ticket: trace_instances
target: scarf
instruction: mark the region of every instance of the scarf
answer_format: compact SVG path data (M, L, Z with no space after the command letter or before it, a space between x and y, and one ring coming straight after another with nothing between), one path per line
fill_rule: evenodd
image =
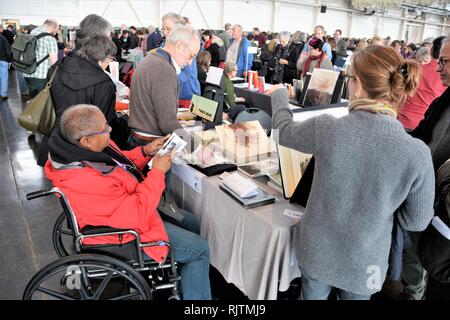
M364 111L376 114L378 113L396 118L397 116L397 111L395 107L389 104L370 99L358 99L350 102L349 108L349 112L356 111Z
M210 47L212 43L213 37L211 36L209 40L206 42L205 41L204 48L206 49Z
M66 165L77 162L82 163L87 162L104 164L113 167L119 167L125 170L131 174L140 182L142 182L144 177L139 168L118 149L111 144L105 148L102 152L95 152L73 144L64 138L59 127L58 126L49 139L49 148L50 158L55 162Z
M318 56L314 57L310 55L309 56L307 60L305 61L302 72L302 78L306 78L306 74L309 70L310 65L313 60L319 60L316 65L315 68L320 68L321 63L323 59L325 52L321 51L323 52Z

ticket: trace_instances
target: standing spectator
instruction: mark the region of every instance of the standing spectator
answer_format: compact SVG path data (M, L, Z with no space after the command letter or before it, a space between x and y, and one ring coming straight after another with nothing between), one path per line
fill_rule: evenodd
M128 40L128 48L126 49L131 50L137 48L139 45L139 38L137 34L137 29L133 26L130 27L130 28Z
M201 90L197 75L197 63L188 63L183 66L181 71L178 75L180 89L179 90L179 105L183 107L187 107L190 103L193 94L200 95ZM164 35L165 39L167 39L177 25L187 25L186 19L175 13L171 12L166 14L162 17L162 23ZM195 54L192 58L192 60L195 60Z
M379 36L378 35L374 35L370 40L369 44L370 46L375 45L381 45L379 46L385 45L385 43L383 39Z
M16 69L15 71L19 86L19 90L20 90L22 96L27 96L29 95L29 91L28 91L26 82L24 76L24 74L20 71ZM22 33L27 34L28 34L34 29L29 26L25 26L23 27L22 28Z
M232 62L236 63L238 70L237 77L246 77L247 70L251 70L251 67L253 63L253 54L248 54L248 48L252 46L249 41L243 36L243 31L242 26L238 25L234 25L231 30L232 30L233 40L227 52L226 62Z
M201 94L203 95L205 87L206 87L206 80L208 71L212 60L210 52L206 51L203 51L198 54L197 59L198 80L200 84L201 88Z
M161 46L161 42L163 41L163 37L160 30L157 28L155 28L153 32L151 32L148 38L147 43L147 51L150 51Z
M114 32L114 36L113 34L112 39L113 42L116 46L116 53L115 57L116 61L121 62L126 62L126 60L122 58L122 54L123 50L122 47L122 43L120 39L119 40L119 36L118 32Z
M130 38L129 40L130 35L129 31L125 30L124 29L121 33L120 39L121 43L121 47L123 51L127 51L129 50L130 42Z
M433 161L434 169L438 170L450 156L450 43L446 39L442 45L437 63L438 67L437 69L442 83L446 88L444 93L433 101L426 112L423 119L419 124L411 133L411 135L425 142L430 148ZM425 293L426 277L426 273L417 255L417 247L420 234L414 233L410 235L414 245L404 251L403 269L402 273L403 295L407 298L418 300L422 299Z
M230 23L226 23L224 27L224 31L218 35L223 41L224 43L225 48L227 51L230 45L233 37L232 36L231 25Z
M258 27L254 27L253 30L254 41L258 41L258 47L261 48L265 45L266 45L266 36L262 33L260 31Z
M12 25L8 25L6 29L5 30L1 24L0 27L0 32L7 40L11 47L13 43L15 35L14 32L13 33L14 27Z
M0 34L0 95L2 100L8 100L8 64L11 59L11 48L7 39L7 38Z
M126 132L123 133L115 112L116 89L114 84L104 70L115 55L116 49L115 45L109 38L113 29L110 23L98 15L90 14L81 21L80 27L77 31L76 50L71 51L68 56L58 63L59 67L54 79L51 89L51 93L57 118L57 126L60 117L64 110L75 104L93 103L100 108L112 129L111 135L116 143L123 147L128 137ZM48 140L45 136L42 142L37 161L38 165L44 166L48 156ZM52 75L57 65L50 68L48 79Z
M226 53L224 45L223 40L215 36L213 32L210 30L205 30L202 35L203 35L204 45L204 49L210 53L211 55L211 65L215 67L219 67L220 63L224 62L226 57Z
M340 29L336 29L333 35L336 41L336 60L334 64L339 66L343 66L345 62L344 59L348 56L347 51L347 42L344 38L340 37L342 36L342 32Z
M299 56L299 52L297 47L290 40L291 36L290 32L284 31L280 33L280 43L277 47L275 57L275 66L273 75L271 83L275 84L282 83L292 84L292 80L298 78L298 76L296 64Z
M385 279L395 216L404 230L423 231L433 218L434 182L433 164L428 147L422 142L409 136L395 118L398 104L414 91L418 83L419 72L417 63L411 60L404 61L400 54L387 46L372 46L353 54L349 80L349 114L341 119L326 114L300 122L294 121L290 109L287 89L277 86L272 87L273 128L279 130L279 144L315 156L314 178L304 217L295 231L294 242L302 278L300 298L304 300L326 300L333 288L337 288L340 300L369 300L371 295L379 291Z
M331 46L326 42L326 33L325 28L321 25L319 25L314 28L314 34L316 38L320 39L323 43L322 51L327 55L330 61L332 60L332 55ZM305 46L304 51L307 52L309 51L309 46Z
M305 78L308 72L313 73L314 68L318 68L332 70L333 66L330 60L326 54L322 49L324 44L323 41L313 36L308 43L309 50L309 55L305 56L300 56L297 62L297 70L300 71L301 79Z
M424 39L421 45L423 47L427 47L431 49L432 45L433 47L433 43L435 39L436 38L430 37L428 37Z
M47 57L42 63L37 66L36 71L32 74L26 74L24 75L31 98L35 97L44 87L47 81L47 74L50 67L58 61L58 51L57 42L54 37L59 29L58 23L52 19L47 19L42 26L35 28L31 33L32 36L36 36L42 33L48 33L53 36L45 36L37 40L36 53L36 60L39 61Z
M401 48L402 48L401 44L399 40L395 40L389 45L392 47L397 51L400 53L401 53Z
M139 65L134 74L131 85L130 94L130 108L129 125L132 131L129 141L131 147L145 144L182 128L177 119L179 88L177 76L187 64L191 64L200 48L200 40L197 31L191 27L179 25L172 29L166 40L165 46L152 51Z
M439 79L439 73L435 72L438 67L437 59L432 58L430 54L430 49L426 47L422 47L416 54L416 59L421 65L421 76L417 91L414 96L410 97L400 109L398 116L398 119L408 131L414 130L423 118L426 111L432 102L444 92L446 88Z

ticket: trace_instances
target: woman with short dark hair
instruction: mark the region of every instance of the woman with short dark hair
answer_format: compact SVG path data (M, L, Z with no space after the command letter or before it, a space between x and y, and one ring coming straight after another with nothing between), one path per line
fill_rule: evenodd
M90 14L80 24L80 29L77 30L77 42L76 49L71 52L61 61L56 64L49 70L48 76L49 78L58 67L51 89L51 93L56 114L56 126L58 126L59 119L64 110L73 105L80 104L93 104L99 107L113 129L111 135L121 148L126 149L126 129L120 126L115 112L116 88L110 77L103 71L115 57L117 48L111 39L112 25L100 16ZM48 156L48 148L46 138L42 143L38 158L38 165L44 166Z

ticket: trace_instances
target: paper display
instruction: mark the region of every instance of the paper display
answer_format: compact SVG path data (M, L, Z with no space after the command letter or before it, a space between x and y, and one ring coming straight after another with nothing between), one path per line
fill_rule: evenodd
M192 97L190 108L190 112L195 115L200 117L208 121L213 122L216 115L217 110L218 106L218 102L200 96L194 95Z
M176 133L172 133L168 140L167 139L165 143L163 146L157 153L157 155L161 157L165 155L170 152L173 152L173 156L178 154L184 149L187 144L184 140L179 137ZM148 164L148 165L151 169L153 162L153 158Z
M242 198L248 198L254 196L258 194L258 186L250 180L241 176L239 173L232 173L223 179L223 183L226 186Z
M338 72L331 70L321 69L315 68L313 72L307 88L306 95L304 103L305 106L314 106L325 105L331 103L332 96L339 76Z
M290 217L296 219L301 219L303 217L304 213L305 212L301 212L288 209L285 209L283 213L284 216Z
M207 74L206 83L212 84L218 86L220 86L221 81L223 74L223 69L211 66L210 67Z

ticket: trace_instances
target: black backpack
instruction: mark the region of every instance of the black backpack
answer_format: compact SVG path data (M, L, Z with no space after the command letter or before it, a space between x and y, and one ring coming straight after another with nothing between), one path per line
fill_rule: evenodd
M418 256L423 266L430 274L437 281L448 284L450 283L450 240L446 238L436 230L434 226L430 224L425 231L421 234L418 247ZM435 214L448 227L450 227L450 159L439 168L436 177L436 191Z
M37 67L43 62L49 58L49 55L47 55L39 61L36 59L37 41L39 39L46 36L52 36L48 33L41 33L40 35L34 36L27 34L19 34L16 38L11 48L12 54L12 64L16 70L20 71L27 74L31 74L35 72Z

